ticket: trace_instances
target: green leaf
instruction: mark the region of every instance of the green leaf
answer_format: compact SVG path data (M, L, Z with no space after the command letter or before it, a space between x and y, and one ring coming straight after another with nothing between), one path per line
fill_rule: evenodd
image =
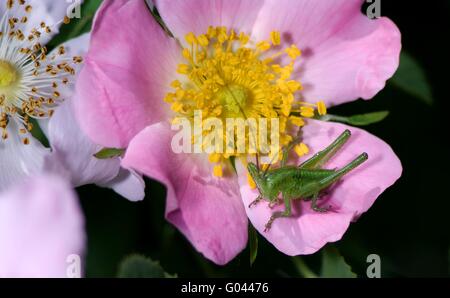
M177 276L172 276L166 273L159 263L140 255L133 255L126 258L121 264L119 270L118 277L121 278L173 278Z
M321 277L330 278L355 278L356 274L352 272L351 268L345 261L343 257L342 257L337 249L331 246L327 246L329 247L324 248L322 252L322 260Z
M312 271L309 267L304 261L302 257L293 257L292 260L300 276L306 278L318 278L317 274Z
M399 68L394 76L391 81L394 85L400 88L411 95L416 97L420 99L425 103L430 105L433 104L432 90L428 81L427 80L425 72L421 66L410 54L403 52L400 58L400 64Z
M109 148L105 148L93 155L97 158L100 159L108 159L118 157L123 155L125 151L125 149Z
M258 249L258 235L256 230L250 223L249 226L249 239L250 259L250 265L251 267L254 263L257 257Z
M339 122L348 124L356 126L365 126L383 121L389 114L389 111L380 111L376 112L368 113L364 114L360 114L346 117L347 116L341 116L329 114L322 116L316 118L323 121L328 121Z

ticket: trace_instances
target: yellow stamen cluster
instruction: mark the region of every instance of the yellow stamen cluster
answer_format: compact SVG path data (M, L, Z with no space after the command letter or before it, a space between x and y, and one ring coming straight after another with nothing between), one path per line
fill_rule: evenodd
M316 105L301 102L295 99L298 93L303 88L299 81L292 79L295 64L301 55L301 51L294 44L282 49L281 33L275 31L271 33L269 39L255 43L251 41L250 36L242 32L236 32L225 27L209 27L205 34L196 35L192 33L187 34L185 38L187 45L182 52L185 63L179 64L177 72L184 78L172 82L171 87L175 90L166 95L165 101L171 104L171 108L176 114L175 119L182 117L190 119L194 119L194 111L201 110L204 121L211 117L222 119L225 125L225 119L230 118L257 119L262 118L279 118L279 125L280 146L284 146L292 142L291 125L301 127L305 124L304 119L314 117L316 109L321 114L326 113L326 109L323 103ZM214 175L219 177L223 175L222 167L230 156L241 157L248 154L226 154L218 152L210 155L210 162L214 163Z
M49 56L46 47L40 43L41 36L52 33L52 27L42 21L37 28L33 28L28 32L24 32L29 16L33 9L25 0L8 0L6 4L8 11L2 16L0 24L0 121L1 137L6 140L8 136L7 128L10 121L17 121L20 125L18 134L25 135L32 129L31 118L39 119L51 117L57 104L62 100L59 87L69 83L69 77L75 74L74 64L82 63L82 57L64 57L66 51L63 46L59 47L54 55ZM29 144L29 139L25 136L22 140L24 144ZM10 16L17 13L18 17Z

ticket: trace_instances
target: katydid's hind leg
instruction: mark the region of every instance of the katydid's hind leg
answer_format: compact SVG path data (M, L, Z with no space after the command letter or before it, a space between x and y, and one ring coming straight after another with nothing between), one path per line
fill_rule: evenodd
M314 195L312 201L312 206L311 204L313 210L319 212L324 212L330 210L330 208L325 209L317 207L317 201L319 197L319 193L320 191L329 187L335 183L345 175L352 171L352 170L356 168L366 161L367 161L368 157L367 153L363 153L354 160L347 165L341 169L317 182L317 186L318 190Z
M358 156L358 157L341 169L337 171L325 178L319 181L319 184L322 190L330 186L335 183L344 176L368 160L368 154L366 153L362 153L362 154Z
M265 228L264 232L268 232L270 230L273 223L277 218L288 217L290 217L292 213L291 204L291 199L286 196L283 196L284 203L285 205L285 209L284 211L274 212L269 220L265 226Z
M301 164L299 167L303 169L316 169L320 168L329 160L341 149L351 136L351 132L349 130L345 130L335 141L326 148L316 154L308 160Z
M254 201L249 204L248 208L251 208L255 206L262 200L263 200L262 196L260 194Z

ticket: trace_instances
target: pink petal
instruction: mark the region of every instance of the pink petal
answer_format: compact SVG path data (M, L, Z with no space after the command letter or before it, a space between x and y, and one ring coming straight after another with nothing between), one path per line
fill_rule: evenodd
M176 73L177 59L181 58L178 46L174 40L167 37L150 13L144 1L131 1L117 0L104 2L97 15L92 33L91 46L77 84L76 110L82 128L94 142L109 147L126 147L131 138L148 125L159 121L164 118L169 106L163 100L170 87L170 83Z
M402 167L398 158L389 146L385 142L363 130L336 123L315 121L311 120L304 129L304 141L311 149L311 154L302 160L305 160L326 147L340 134L346 129L351 129L352 137L342 149L325 167L330 169L341 168L362 153L367 152L370 160L346 176L331 189L329 195L323 198L323 206L331 205L333 210L323 214L312 211L309 202L295 202L293 216L289 218L277 219L269 232L264 232L265 225L269 219L273 211L267 207L267 203L261 203L257 206L246 210L249 218L258 231L269 241L281 251L289 255L312 254L328 243L340 240L352 220L356 220L359 216L370 208L380 194L394 183L401 176ZM257 190L252 190L248 187L245 171L239 164L241 191L244 203L247 207L258 195ZM283 210L283 205L274 210Z
M19 184L6 192L0 193L0 277L68 277L66 272L71 267L73 260L68 258L74 255L81 257L84 252L85 243L84 222L77 200L76 196L71 187L67 182L55 176L47 175L31 178L24 183Z
M302 60L297 73L305 88L303 94L306 100L312 102L323 100L329 105L335 105L361 98L369 99L376 95L385 85L386 80L392 77L399 65L399 57L401 46L401 35L395 24L387 18L381 18L377 20L371 20L360 12L363 0L343 0L327 1L305 0L268 0L263 7L253 30L255 37L265 40L273 29L283 32L284 39L290 43L295 43L303 52Z
M265 1L257 0L213 0L209 1L187 0L155 0L155 4L164 21L175 36L180 39L184 40L185 35L190 32L197 34L201 34L206 33L209 26L224 26L238 30L242 32L251 33L252 27L258 16L258 12L263 5Z
M212 176L211 164L201 156L197 155L174 154L171 148L171 141L173 133L167 125L160 123L148 127L136 136L131 142L123 161L123 167L132 168L164 184L167 188L166 218L173 224L187 237L194 247L208 258L218 264L226 264L245 248L247 241L247 220L239 193L239 187L236 179L226 178L219 179Z

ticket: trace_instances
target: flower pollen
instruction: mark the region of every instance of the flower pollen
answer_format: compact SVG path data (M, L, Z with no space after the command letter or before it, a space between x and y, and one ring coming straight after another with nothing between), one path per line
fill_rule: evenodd
M304 118L313 118L317 107L319 113L326 113L326 109L323 103L316 105L302 102L296 99L302 89L301 83L292 78L295 64L301 56L301 52L296 45L291 45L286 48L282 48L282 35L276 31L271 33L268 40L253 42L248 34L223 27L214 27L210 26L205 34L196 35L192 33L187 34L185 38L187 45L182 52L184 62L178 65L177 73L181 75L182 79L173 81L171 87L175 90L166 95L165 101L171 104L171 108L176 114L175 119L182 117L192 120L194 116L194 111L201 110L204 120L213 117L221 119L224 124L228 118L257 119L263 118L270 119L277 118L279 122L279 133L280 147L287 145L293 140L291 127L302 127L305 123ZM226 153L216 152L209 160L216 165L213 171L215 176L222 177L222 166L232 156L241 158L248 156L248 151L244 153ZM248 135L246 140L248 144Z

